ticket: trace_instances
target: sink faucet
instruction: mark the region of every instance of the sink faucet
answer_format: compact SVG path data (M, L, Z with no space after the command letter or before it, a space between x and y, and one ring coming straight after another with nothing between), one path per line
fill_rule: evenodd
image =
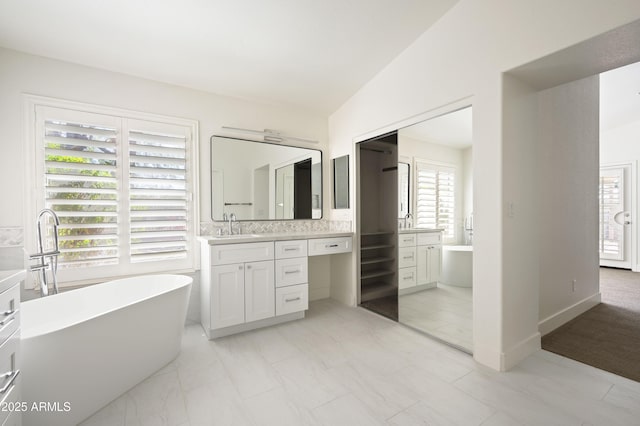
M412 220L413 218L413 217L411 213L407 213L404 218L404 227L406 230L407 226L407 219L411 218Z
M237 221L235 213L231 213L229 216L228 225L228 235L233 235L233 222Z

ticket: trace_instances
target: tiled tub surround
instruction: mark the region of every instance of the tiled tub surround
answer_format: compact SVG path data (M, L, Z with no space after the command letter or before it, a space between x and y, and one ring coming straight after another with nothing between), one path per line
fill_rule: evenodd
M20 247L24 245L24 227L0 227L0 247L7 247L20 246Z

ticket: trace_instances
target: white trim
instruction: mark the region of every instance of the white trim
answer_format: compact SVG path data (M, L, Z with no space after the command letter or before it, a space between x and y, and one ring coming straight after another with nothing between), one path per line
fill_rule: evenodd
M500 359L500 371L507 371L514 367L527 357L541 349L541 334L537 332L527 338L519 342L508 350L502 353Z
M571 320L597 305L601 302L601 295L598 291L598 293L588 297L544 319L539 321L538 326L539 331L542 336L547 334Z
M200 207L199 186L199 128L197 120L162 115L131 110L27 94L23 94L23 131L25 163L24 174L25 190L32 192L24 197L25 217L25 248L30 252L35 252L35 229L27 218L35 218L38 210L42 203L38 202L39 192L31 190L39 186L40 175L44 169L44 161L38 156L37 125L36 111L38 107L63 109L85 114L95 114L128 120L138 120L165 125L175 125L184 128L187 134L186 154L187 158L187 206L189 218L187 222L187 262L172 260L164 261L168 272L186 271L193 272L199 267L199 258L196 238L199 234ZM154 272L158 270L158 262L136 263L133 271L131 265L115 268L111 266L96 267L94 276L99 274L99 278L81 273L73 281L69 280L60 283L60 287L72 287L83 283L103 281L108 278ZM125 171L120 170L118 178L122 186L129 178L123 175ZM121 139L127 137L129 130L120 125L122 132L117 137ZM121 150L118 160L123 163L121 155L129 156ZM122 223L121 227L127 227L128 223ZM70 269L64 272L73 274ZM121 241L121 245L129 242Z

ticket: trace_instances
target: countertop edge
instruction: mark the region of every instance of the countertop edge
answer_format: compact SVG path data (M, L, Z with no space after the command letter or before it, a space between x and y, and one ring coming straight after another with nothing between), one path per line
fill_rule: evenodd
M198 239L211 245L236 244L257 242L274 241L300 240L309 239L317 239L339 237L353 237L354 233L352 232L329 232L290 233L260 234L257 236L247 236L246 238L238 237L228 238L230 237L204 236L199 236Z

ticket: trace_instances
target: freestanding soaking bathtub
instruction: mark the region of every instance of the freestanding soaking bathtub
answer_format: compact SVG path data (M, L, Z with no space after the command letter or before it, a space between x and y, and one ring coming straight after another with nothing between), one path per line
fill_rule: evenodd
M47 403L42 410L27 410L23 415L23 425L74 425L85 419L116 398L173 360L179 353L192 279L182 275L149 275L112 281L26 302L22 306L21 367L23 384L22 399L29 405Z
M472 287L473 263L473 247L469 245L442 245L443 252L442 267L442 273L441 280L444 284L461 287Z

